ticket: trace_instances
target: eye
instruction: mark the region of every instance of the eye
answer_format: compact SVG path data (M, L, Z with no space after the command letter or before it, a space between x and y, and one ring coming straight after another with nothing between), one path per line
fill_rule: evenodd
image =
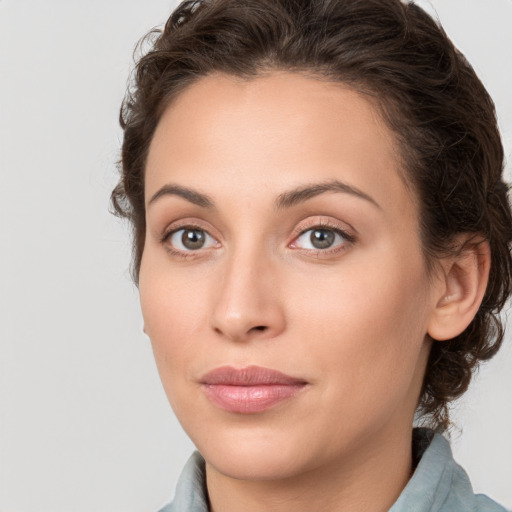
M199 250L215 246L217 242L214 238L205 231L194 227L185 227L180 229L173 231L166 236L165 240L171 245L173 249L186 252Z
M353 241L353 238L340 230L318 226L307 230L298 236L293 244L294 247L310 250L327 250Z

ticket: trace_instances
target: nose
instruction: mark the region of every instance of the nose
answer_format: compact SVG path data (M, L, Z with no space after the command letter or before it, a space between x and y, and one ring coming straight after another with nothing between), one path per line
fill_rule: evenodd
M279 335L285 328L285 320L284 307L278 285L278 280L279 269L267 258L261 252L248 250L235 252L224 264L223 272L219 279L219 286L214 292L215 296L211 320L212 327L217 334L232 341L247 341L253 339L271 339Z

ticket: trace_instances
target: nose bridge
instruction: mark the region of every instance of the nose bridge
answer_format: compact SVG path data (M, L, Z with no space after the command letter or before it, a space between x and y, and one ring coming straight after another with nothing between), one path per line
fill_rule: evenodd
M284 317L279 298L277 282L277 270L269 252L260 244L256 244L252 241L240 244L226 255L222 275L219 280L212 312L212 326L216 332L232 340L243 340L254 336L265 337L272 337L278 334L284 327Z

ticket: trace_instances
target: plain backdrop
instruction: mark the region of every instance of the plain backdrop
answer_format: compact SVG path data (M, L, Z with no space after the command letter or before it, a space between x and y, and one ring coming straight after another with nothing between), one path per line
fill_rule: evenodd
M154 512L172 497L179 472L193 448L171 412L157 376L149 342L142 333L137 291L129 279L130 242L128 228L108 213L109 194L116 181L116 162L122 137L117 120L136 41L151 28L163 23L177 3L170 0L66 0L0 0L0 512ZM451 439L456 457L469 472L475 488L512 508L512 341L510 333L502 352L482 369L469 394L455 407L455 419L461 430ZM474 66L496 102L508 158L512 162L512 0L434 0L426 7L439 16L446 30Z

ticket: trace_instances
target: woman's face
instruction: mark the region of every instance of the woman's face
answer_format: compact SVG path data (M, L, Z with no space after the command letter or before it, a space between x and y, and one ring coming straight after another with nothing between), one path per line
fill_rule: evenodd
M436 301L426 273L420 242L417 206L402 178L393 135L365 97L345 87L290 73L274 73L248 82L218 74L204 78L180 94L162 116L149 150L146 178L147 233L140 272L140 294L146 332L151 339L158 369L170 402L182 425L214 471L238 478L269 479L289 477L317 468L354 462L375 453L375 449L408 435L419 395L429 349L425 336Z

